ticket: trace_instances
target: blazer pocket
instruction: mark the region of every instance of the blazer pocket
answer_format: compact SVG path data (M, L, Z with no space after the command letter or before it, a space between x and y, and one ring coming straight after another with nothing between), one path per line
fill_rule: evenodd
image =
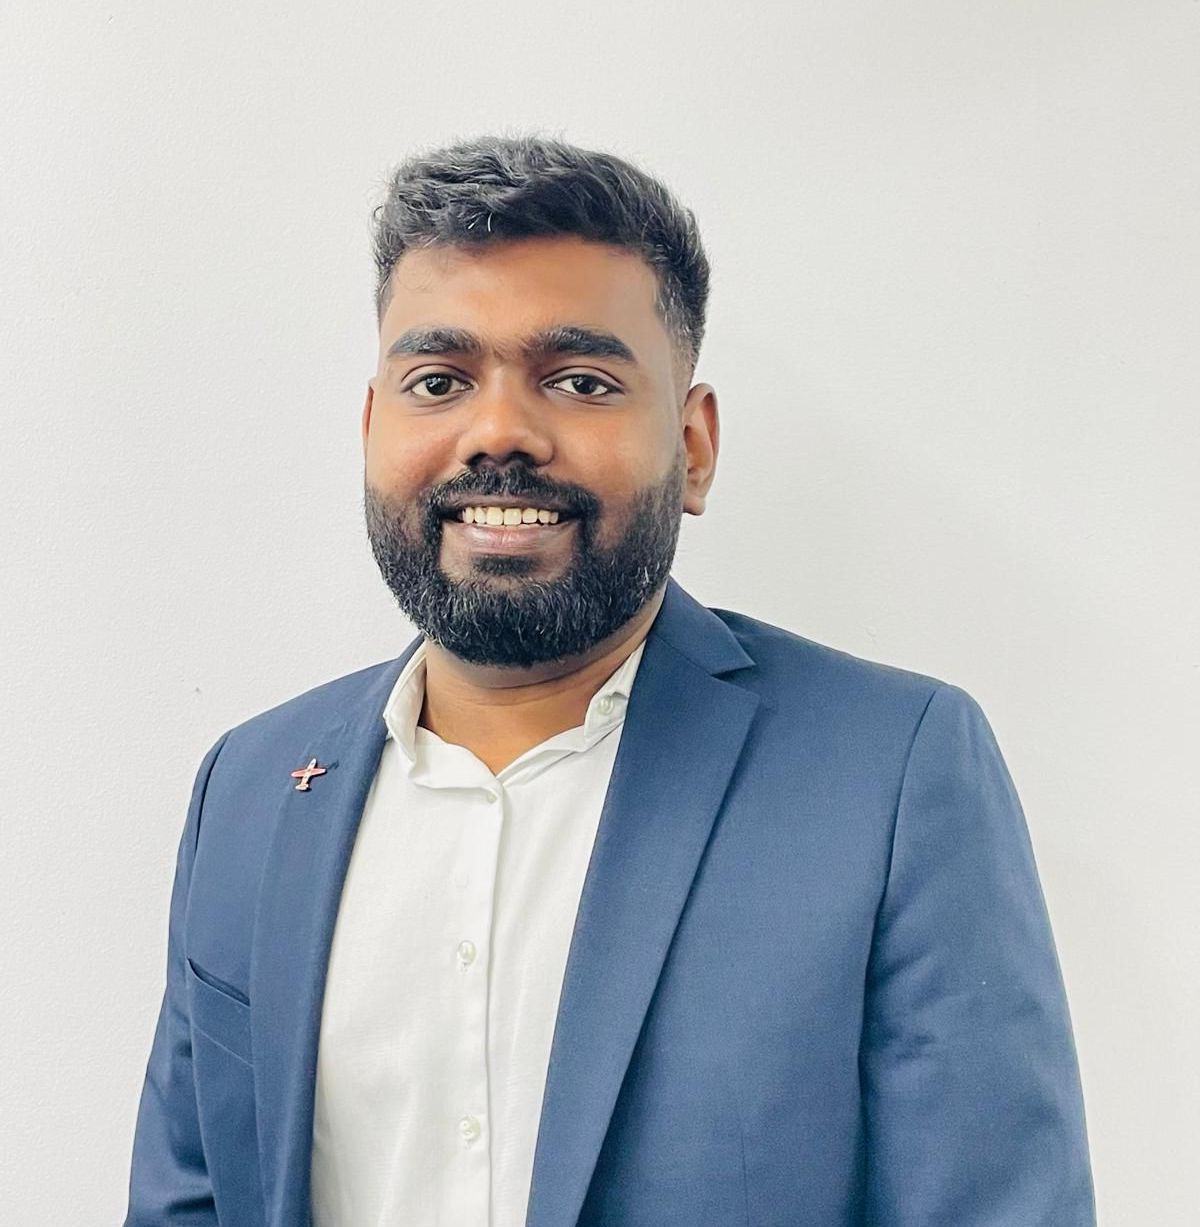
M240 991L220 980L194 962L189 957L185 960L189 1010L192 1027L247 1064L251 1063L250 1004Z

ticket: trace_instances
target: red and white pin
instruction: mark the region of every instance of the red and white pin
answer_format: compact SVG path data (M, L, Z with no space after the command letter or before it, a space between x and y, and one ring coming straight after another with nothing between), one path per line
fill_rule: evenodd
M310 790L310 780L314 777L326 774L327 768L318 766L318 761L314 756L307 766L292 772L290 777L300 779L294 790L303 791Z

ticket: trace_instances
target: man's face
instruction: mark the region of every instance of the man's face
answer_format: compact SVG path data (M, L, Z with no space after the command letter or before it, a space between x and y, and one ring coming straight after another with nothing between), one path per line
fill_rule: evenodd
M467 250L443 246L407 252L392 272L392 295L380 327L379 364L364 405L365 513L373 553L402 610L423 633L455 656L477 664L519 666L561 660L584 653L629 622L667 579L684 509L700 515L715 460L716 412L712 390L700 384L686 396L669 337L654 307L657 285L651 269L632 252L571 237L510 240ZM524 512L520 525L491 526L463 521L467 507L517 512ZM558 511L555 524L532 518L533 511Z

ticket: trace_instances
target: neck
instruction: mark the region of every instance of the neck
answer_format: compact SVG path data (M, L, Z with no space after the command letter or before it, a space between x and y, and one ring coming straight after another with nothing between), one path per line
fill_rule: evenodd
M646 637L665 597L665 585L627 624L583 654L560 661L513 667L478 665L459 659L429 640L426 649L425 699L418 723L446 741L466 746L495 772L529 748L558 733L582 724L590 703L597 690Z

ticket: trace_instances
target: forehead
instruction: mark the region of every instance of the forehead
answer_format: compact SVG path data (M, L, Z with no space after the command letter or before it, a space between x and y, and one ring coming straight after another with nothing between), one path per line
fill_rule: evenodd
M409 251L395 264L390 281L390 296L380 327L382 341L418 324L457 325L497 339L509 340L537 328L565 323L603 328L622 338L642 361L669 343L656 307L657 279L648 264L632 251L571 236L502 240L467 248L441 245Z

